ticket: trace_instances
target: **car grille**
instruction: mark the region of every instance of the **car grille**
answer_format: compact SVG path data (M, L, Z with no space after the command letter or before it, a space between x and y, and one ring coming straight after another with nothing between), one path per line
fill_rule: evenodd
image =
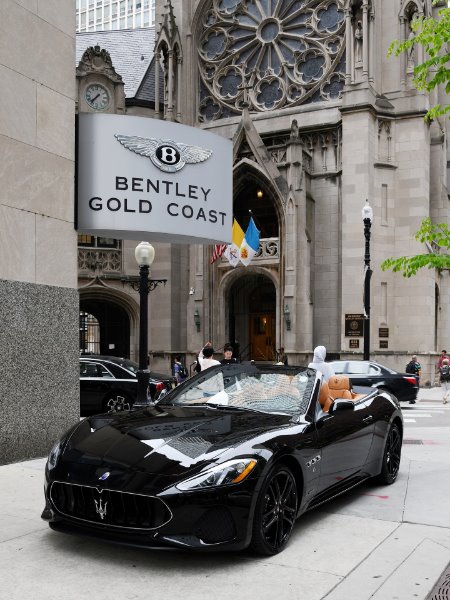
M127 529L152 530L159 528L171 520L172 515L166 504L161 500L155 497L98 488L53 481L50 492L50 498L55 508L61 515L101 525L119 527Z

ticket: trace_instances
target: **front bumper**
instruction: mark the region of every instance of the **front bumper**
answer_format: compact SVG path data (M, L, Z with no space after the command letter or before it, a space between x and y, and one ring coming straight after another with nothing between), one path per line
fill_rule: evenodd
M149 548L182 548L200 551L239 550L247 547L251 540L252 522L255 494L255 481L243 485L193 492L185 492L173 491L154 496L155 501L163 502L167 509L166 518L160 518L161 526L157 521L140 523L129 521L125 527L119 517L119 501L115 500L108 506L112 496L123 493L113 489L108 497L106 489L99 494L94 490L91 498L90 493L85 496L88 507L67 509L72 499L63 507L52 490L52 485L61 485L56 482L49 482L46 488L46 504L42 516L53 530L68 533L81 535L107 542ZM97 510L101 498L103 510L106 504L106 515L102 516ZM122 494L128 496L124 507L131 506L130 499L135 494L128 492Z

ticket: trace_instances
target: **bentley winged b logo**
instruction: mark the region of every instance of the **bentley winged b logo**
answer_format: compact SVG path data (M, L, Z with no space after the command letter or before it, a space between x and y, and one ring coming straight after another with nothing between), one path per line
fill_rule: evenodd
M175 172L180 170L187 164L193 164L202 162L208 159L213 153L211 150L170 140L163 140L152 138L147 138L136 136L130 136L115 134L115 138L126 148L135 153L144 156L149 157L153 164L161 170L167 172Z
M108 502L105 502L103 506L102 501L102 499L98 500L100 501L95 500L96 512L100 517L102 521L106 515L107 511L107 506Z

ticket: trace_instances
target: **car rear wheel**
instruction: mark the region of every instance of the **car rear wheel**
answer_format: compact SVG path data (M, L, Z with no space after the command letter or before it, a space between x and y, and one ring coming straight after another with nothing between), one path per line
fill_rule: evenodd
M393 424L390 429L387 437L383 457L382 469L377 479L379 483L386 484L388 485L394 483L397 478L400 465L402 440L400 432L397 425Z
M130 410L132 403L131 399L125 394L121 393L113 393L108 396L104 401L103 406L104 412L121 412L126 410Z
M275 466L268 474L258 496L253 523L253 531L250 549L260 555L274 555L283 550L287 543L294 527L296 516L298 499L295 479L290 469L284 466Z

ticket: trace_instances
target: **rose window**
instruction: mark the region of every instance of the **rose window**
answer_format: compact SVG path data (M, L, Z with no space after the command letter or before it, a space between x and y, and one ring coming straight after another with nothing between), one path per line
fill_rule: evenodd
M344 36L345 24L343 6L345 0L211 0L203 21L203 28L199 43L200 83L200 115L203 120L210 121L241 113L243 102L253 111L263 111L340 98L344 84L345 69Z

